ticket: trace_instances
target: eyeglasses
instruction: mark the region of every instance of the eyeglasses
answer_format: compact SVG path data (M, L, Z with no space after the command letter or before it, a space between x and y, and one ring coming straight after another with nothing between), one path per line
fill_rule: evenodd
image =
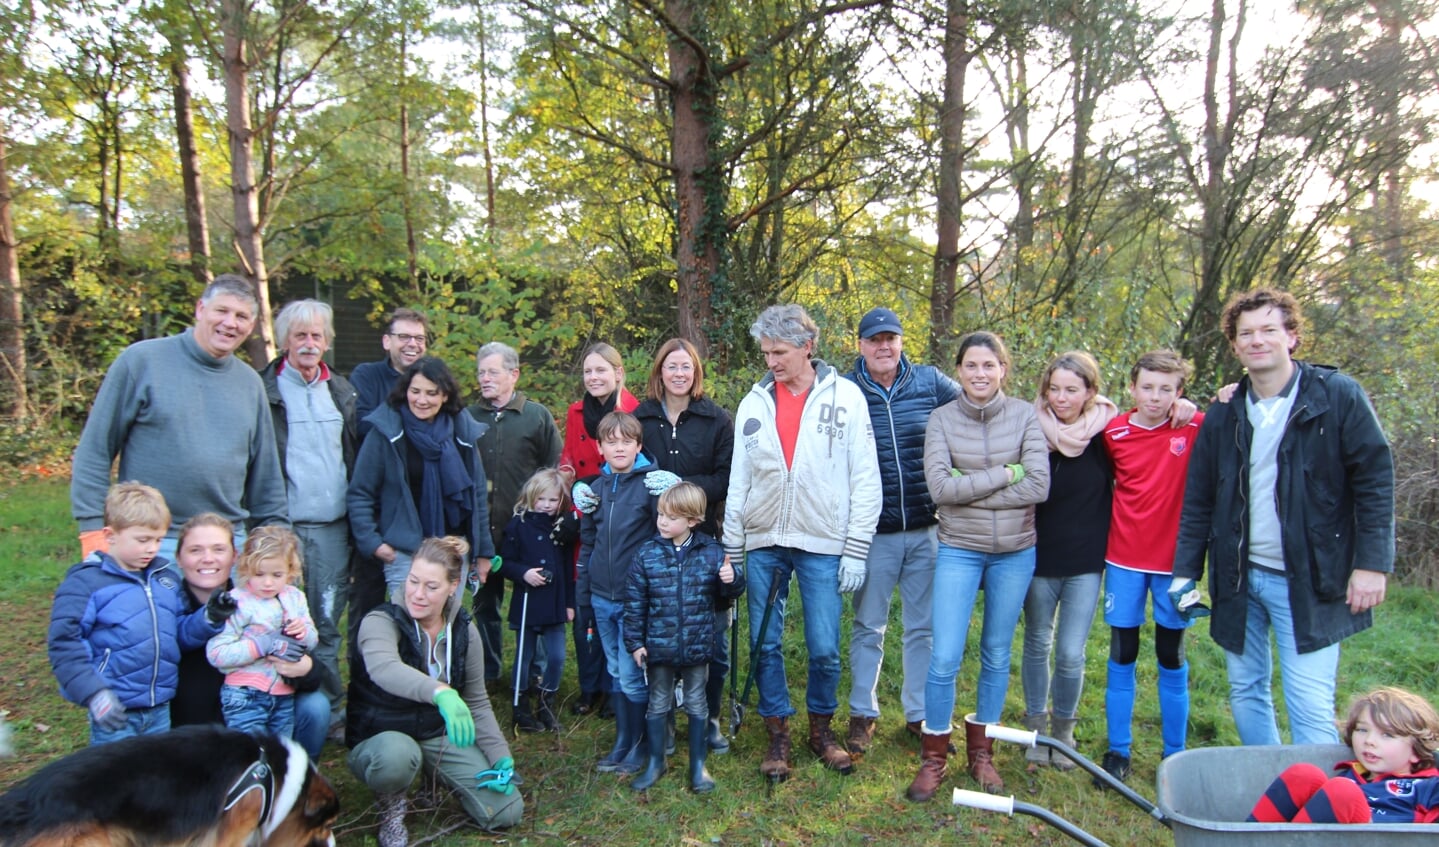
M423 335L416 335L400 333L387 333L392 337L397 339L403 344L414 344L425 345L427 342L427 336Z
M681 365L664 365L663 371L667 373L691 373L695 370L691 364L686 363Z

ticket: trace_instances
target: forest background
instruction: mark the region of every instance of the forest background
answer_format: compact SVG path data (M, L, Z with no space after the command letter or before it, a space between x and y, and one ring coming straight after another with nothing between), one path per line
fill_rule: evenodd
M522 351L524 390L556 411L578 396L579 351L596 339L625 350L634 389L662 339L684 334L706 352L710 392L730 409L763 368L746 329L765 303L804 303L824 328L819 354L847 366L858 315L884 304L904 316L910 356L947 367L958 335L978 327L1002 332L1016 356L1009 392L1028 397L1044 360L1068 348L1090 349L1105 366L1107 392L1123 401L1127 365L1145 348L1174 345L1196 364L1195 397L1239 376L1217 325L1227 295L1261 283L1293 290L1309 310L1300 356L1346 369L1368 388L1397 452L1401 581L1439 586L1439 289L1432 124L1439 110L1439 45L1431 0L1301 2L1106 0L634 0L477 2L330 0L18 0L0 15L0 341L0 460L21 469L62 469L107 365L127 344L187 327L199 289L216 272L240 272L256 284L266 317L245 355L257 364L275 355L269 313L289 298L317 296L369 321L362 358L376 358L379 317L397 305L416 305L433 316L433 348L470 384L476 347L500 339Z

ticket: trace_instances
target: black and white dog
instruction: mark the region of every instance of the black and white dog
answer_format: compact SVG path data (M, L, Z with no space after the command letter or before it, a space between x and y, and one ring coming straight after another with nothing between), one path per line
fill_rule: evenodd
M296 742L267 735L252 735L215 726L193 726L84 749L44 766L0 797L0 847L170 847L317 847L334 844L331 827L340 809L337 794Z

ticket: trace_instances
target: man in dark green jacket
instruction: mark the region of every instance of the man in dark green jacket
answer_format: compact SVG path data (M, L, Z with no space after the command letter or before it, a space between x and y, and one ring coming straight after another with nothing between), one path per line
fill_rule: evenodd
M490 527L495 548L500 549L504 529L512 515L523 485L536 470L556 466L561 452L562 442L552 415L543 405L528 399L516 388L520 374L518 353L511 347L498 341L482 345L477 354L477 374L482 398L467 409L473 418L489 427L478 442L488 482ZM484 647L487 682L501 679L503 579L482 572L480 586L474 598L474 614Z
M1292 360L1303 325L1298 303L1287 292L1259 289L1234 296L1226 307L1221 325L1247 375L1229 401L1211 405L1190 460L1171 591L1181 612L1198 600L1193 583L1202 575L1207 552L1213 608L1211 635L1226 652L1231 707L1242 743L1249 745L1281 744L1271 696L1269 630L1274 631L1293 743L1338 743L1333 710L1340 641L1372 625L1372 608L1384 599L1387 575L1394 566L1394 471L1389 445L1366 395L1355 381L1335 370Z

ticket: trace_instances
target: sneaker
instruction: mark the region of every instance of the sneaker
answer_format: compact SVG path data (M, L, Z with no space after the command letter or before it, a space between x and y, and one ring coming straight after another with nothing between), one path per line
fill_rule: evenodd
M1101 767L1115 779L1126 783L1131 774L1131 762L1130 757L1108 751L1104 754ZM1108 783L1098 777L1093 777L1093 785L1102 790L1110 787Z

